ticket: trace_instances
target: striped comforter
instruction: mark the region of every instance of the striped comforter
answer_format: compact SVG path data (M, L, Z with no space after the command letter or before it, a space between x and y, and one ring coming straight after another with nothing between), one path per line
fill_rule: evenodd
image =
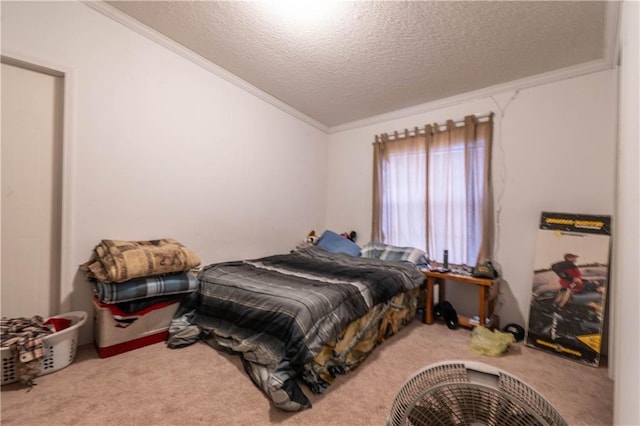
M424 281L424 275L413 265L407 262L391 262L330 253L312 245L288 254L271 256L253 260L227 262L206 266L199 275L199 289L184 303L171 324L169 346L179 348L200 338L215 348L229 350L241 355L247 371L255 382L271 399L277 407L290 411L295 411L310 407L310 403L299 388L295 380L309 370L311 364L324 345L336 340L342 331L353 321L363 316L376 305L387 303L396 295L419 287Z

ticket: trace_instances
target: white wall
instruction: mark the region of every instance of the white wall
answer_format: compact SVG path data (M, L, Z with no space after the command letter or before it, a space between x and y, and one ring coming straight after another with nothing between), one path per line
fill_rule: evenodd
M324 224L325 186L327 163L326 134L289 115L82 4L75 2L2 2L2 53L65 71L67 75L67 125L65 143L68 167L65 171L68 204L65 216L69 225L64 231L66 260L63 288L63 307L91 312L91 291L89 285L77 271L77 266L88 260L94 246L102 239L143 240L173 236L195 251L204 263L284 252L294 247L313 228L320 228ZM92 339L89 325L82 330L79 342L88 344Z
M640 117L640 34L638 24L640 20L640 3L626 0L622 7L620 39L621 43L619 143L617 162L617 170L618 180L614 229L614 261L613 329L614 357L613 361L614 379L614 423L621 425L640 425L640 370L637 365L640 358L640 318L638 314L640 303L640 264L639 260L640 248L640 135L639 127Z
M375 134L461 118L468 114L495 111L493 172L496 218L496 249L494 257L501 269L504 281L497 310L503 324L514 322L525 325L528 315L532 281L535 240L541 211L612 215L614 206L616 130L616 72L610 70L523 90L518 93L508 92L413 116L330 135L327 201L327 227L334 229L354 229L359 233L361 245L369 240L371 230L372 144ZM472 293L471 303L475 305L476 295ZM505 115L501 120L501 108Z

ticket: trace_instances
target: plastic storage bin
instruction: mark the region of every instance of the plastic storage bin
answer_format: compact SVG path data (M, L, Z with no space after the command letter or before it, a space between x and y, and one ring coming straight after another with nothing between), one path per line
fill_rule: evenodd
M71 364L75 358L78 341L79 328L86 322L88 316L86 312L80 311L75 311L50 317L51 318L64 318L71 321L71 325L63 330L49 335L42 339L43 343L44 355L41 359L41 370L38 376L49 374L59 370ZM18 362L18 355L13 352L11 348L4 348L0 349L2 365L2 373L1 384L3 385L19 381L16 372L16 366Z
M167 340L169 326L174 315L180 306L180 302L162 302L151 306L137 313L141 316L132 323L124 328L115 320L108 306L100 302L94 297L93 301L94 309L94 337L98 353L101 358L113 356L149 345Z

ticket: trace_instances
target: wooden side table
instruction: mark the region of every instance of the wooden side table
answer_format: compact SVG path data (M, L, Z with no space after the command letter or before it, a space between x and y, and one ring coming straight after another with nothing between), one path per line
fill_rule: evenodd
M483 278L478 278L470 276L451 273L444 273L427 270L422 271L427 276L426 285L426 297L424 323L431 324L434 322L433 310L434 300L434 286L438 284L438 302L445 301L445 280L471 284L477 286L479 291L478 324L469 322L471 318L458 314L458 324L465 327L473 327L476 325L482 325L486 318L489 318L489 322L484 324L484 326L491 329L499 327L499 320L498 316L493 314L494 308L494 302L498 288L496 280Z

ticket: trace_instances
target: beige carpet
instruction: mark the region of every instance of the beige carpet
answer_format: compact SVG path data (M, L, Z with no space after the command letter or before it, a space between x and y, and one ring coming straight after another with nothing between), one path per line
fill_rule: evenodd
M410 375L431 363L450 360L475 360L500 368L528 383L554 405L570 425L612 425L612 405L613 383L607 376L607 367L594 368L517 344L504 356L497 358L476 355L467 348L472 333L464 328L453 331L440 324L428 326L416 320L400 333L377 348L359 369L339 378L323 395L313 395L303 387L313 404L313 408L299 413L288 413L275 409L245 374L237 357L219 353L200 342L187 348L170 350L161 343L101 360L91 345L81 347L73 364L62 370L36 379L37 385L29 393L19 384L2 385L1 400L1 423L6 426L15 425L260 425L384 425L395 395Z

